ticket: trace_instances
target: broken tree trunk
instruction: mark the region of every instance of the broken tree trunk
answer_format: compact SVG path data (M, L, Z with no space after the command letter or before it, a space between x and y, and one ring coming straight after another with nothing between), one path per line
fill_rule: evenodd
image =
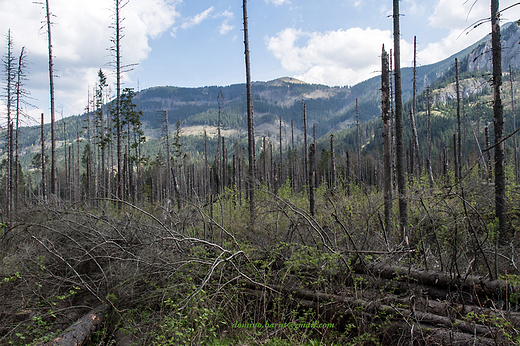
M106 310L107 306L103 304L94 309L80 319L52 340L44 344L44 346L80 346L87 345L90 337L100 326L105 319L104 312Z

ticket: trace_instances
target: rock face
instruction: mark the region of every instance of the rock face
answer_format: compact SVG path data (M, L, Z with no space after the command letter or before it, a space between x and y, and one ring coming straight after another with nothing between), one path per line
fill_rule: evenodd
M482 93L485 89L489 88L488 78L482 77L471 78L465 79L460 82L460 93L462 98L466 98L473 94L478 93ZM435 90L432 96L433 98L432 103L445 103L451 100L456 100L456 90L455 83L452 83L447 86L443 88Z
M508 69L510 64L513 69L516 69L520 68L520 27L515 23L508 23L503 25L501 30L502 48L502 65L504 72ZM491 39L489 35L468 55L464 62L462 70L465 71L492 71L492 62Z

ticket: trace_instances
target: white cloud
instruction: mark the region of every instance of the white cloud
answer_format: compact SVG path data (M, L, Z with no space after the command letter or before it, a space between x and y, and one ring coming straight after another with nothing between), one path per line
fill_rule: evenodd
M268 3L272 3L276 6L279 6L283 4L290 4L290 1L288 0L265 0L267 4Z
M220 34L224 35L228 33L229 32L234 29L234 25L228 25L229 19L225 19L219 28L219 30Z
M196 15L185 20L181 26L183 29L187 29L194 26L198 25L203 21L209 18L210 18L211 13L215 10L214 6L211 6L211 7L204 11Z
M283 68L295 74L299 78L307 82L320 83L330 85L354 85L380 72L380 58L383 43L388 51L392 47L392 33L387 30L353 28L346 30L331 31L323 33L315 32L311 33L288 28L278 33L275 37L265 37L267 47L281 63ZM412 61L413 46L402 39L401 46L402 62ZM304 42L300 47L296 42Z
M212 19L225 18L221 24L218 29L220 34L224 35L234 29L234 25L230 25L229 22L234 18L234 14L228 10L214 14L213 13L215 10L214 6L211 7L200 13L192 17L185 19L180 28L185 30L201 24L205 20ZM176 37L179 27L176 27L171 30L171 36Z
M225 19L219 28L220 35L224 35L233 30L235 26L234 25L230 25L229 22L230 20L234 19L234 14L231 12L227 10L219 14L219 17L224 17Z
M490 11L489 2L485 1L439 0L436 5L433 13L429 18L429 25L433 30L438 29L448 29L448 35L438 42L428 44L427 47L418 53L421 57L422 63L427 64L436 62L446 58L471 45L484 37L490 33L491 26L489 22L485 22L474 29L475 24L490 17ZM520 7L516 7L502 13L502 23L514 20L520 19ZM502 0L499 8L503 9L517 2L517 0Z
M113 23L114 1L100 0L51 0L50 5L54 24L52 28L53 51L56 74L60 77L55 80L57 102L62 103L66 114L81 112L86 103L87 85L93 87L97 78L97 71L100 67L107 71L112 68L106 65L113 61L108 50L112 44L110 40L114 33L109 26ZM29 80L27 85L38 105L45 104L48 99L48 71L47 34L41 23L45 20L45 12L41 6L28 0L0 0L0 33L11 29L16 49L25 46L28 51L29 71ZM147 58L150 52L149 39L157 37L170 28L179 15L176 8L180 0L153 0L141 1L133 0L121 9L121 15L124 19L123 24L122 54L123 64L138 63ZM110 81L111 74L107 72Z

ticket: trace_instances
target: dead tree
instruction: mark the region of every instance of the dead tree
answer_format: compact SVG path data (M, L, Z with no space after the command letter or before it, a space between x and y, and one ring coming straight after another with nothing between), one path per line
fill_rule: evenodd
M381 88L382 92L382 109L383 131L383 142L384 164L384 184L385 226L385 233L387 237L391 234L391 220L392 198L392 187L391 164L391 145L390 122L390 97L389 84L390 84L388 55L383 46L382 51L382 84Z
M456 150L457 154L455 157L456 163L457 168L455 173L456 181L460 181L462 177L462 144L461 125L460 104L461 100L460 99L460 88L459 73L458 60L459 59L455 58L456 85L457 112L457 127L458 135L457 146Z
M516 116L514 106L514 94L513 79L511 65L509 65L509 69L511 93L511 104L512 112L513 130L516 130L517 126L516 125ZM514 160L514 164L515 182L518 184L520 180L518 168L518 159L517 138L517 134L515 133L513 137Z
M49 3L49 0L46 0L46 19L48 39L49 70L50 100L51 129L51 194L57 194L57 184L56 161L56 149L55 126L55 108L54 85L54 72L53 53L52 49L51 20L51 15Z
M125 5L122 0L115 0L114 26L115 32L111 40L114 45L111 50L115 53L116 81L116 110L115 114L116 118L116 136L117 176L117 196L120 201L118 203L118 208L122 209L123 191L123 169L122 146L121 109L121 77L122 73L121 58L122 23L123 19L120 15L120 11Z
M330 141L331 161L331 172L330 183L330 187L332 191L335 191L336 183L336 163L334 147L334 136L332 133L330 136Z
M253 107L251 85L250 63L248 34L247 7L247 0L243 0L243 13L244 35L245 54L246 76L247 104L248 134L248 146L249 166L248 189L248 194L250 206L250 221L252 226L255 219L255 161L256 161L254 129Z
M217 167L216 171L217 185L217 194L220 194L222 190L223 180L223 167L222 160L223 162L222 151L222 147L221 124L221 111L222 101L223 95L220 89L217 99L218 103L218 112L217 135Z
M500 145L503 135L503 108L500 89L502 84L501 51L500 16L499 7L499 0L491 0L492 49L493 77L494 99L494 137L495 142L494 146L495 174L495 214L499 221L499 240L504 243L507 237L506 233L505 196L505 182L504 157L502 145Z
M432 149L431 126L431 114L430 91L430 87L428 86L426 90L427 100L427 141L428 145L427 164L430 188L433 188L433 182L432 159L431 153Z
M304 178L303 176L304 181L308 181L308 163L307 142L307 119L306 108L306 104L302 99L303 107L303 121L304 127L303 125L304 135L303 158L303 166Z
M6 94L6 104L5 102L7 117L7 150L8 154L7 163L5 193L6 191L6 214L9 221L10 222L13 210L13 121L12 117L13 99L13 94L16 75L16 60L13 54L13 43L11 35L11 30L8 30L7 39L7 52L4 59L4 63L6 84L5 90Z
M19 152L19 138L20 116L22 113L21 109L23 96L26 95L26 91L23 88L23 82L26 78L25 72L26 66L25 60L26 58L25 51L25 47L22 47L18 62L16 77L15 93L16 97L16 120L15 155L15 209L17 210L19 206L19 185L20 175Z
M41 157L42 177L42 195L43 201L45 201L47 196L46 195L46 176L45 172L46 168L45 159L45 147L44 126L44 113L42 113L41 116Z
M393 15L394 57L395 73L394 71L395 104L396 148L396 168L399 200L400 225L402 240L406 243L408 243L407 225L408 225L407 201L406 196L406 183L404 157L403 125L402 104L402 91L401 80L400 57L400 40L399 17L399 0L393 0Z
M308 183L309 185L309 192L310 212L311 216L315 217L315 177L316 173L315 164L315 157L316 155L315 144L314 142L310 144L309 154L310 158L310 167Z
M284 181L283 158L282 153L283 149L282 128L282 116L280 116L279 121L279 167L278 174L279 178L279 182L278 186L284 184L285 180ZM278 187L277 185L276 190Z
M416 76L416 62L417 58L416 43L416 36L414 36L414 50L413 73L413 96L412 105L411 120L413 143L413 154L414 158L413 167L412 171L414 172L414 176L419 179L421 172L421 165L419 145L416 123Z
M357 182L359 185L361 182L361 149L360 128L359 113L358 104L358 100L356 97L356 142L357 162L357 173L356 171L357 179L356 178Z

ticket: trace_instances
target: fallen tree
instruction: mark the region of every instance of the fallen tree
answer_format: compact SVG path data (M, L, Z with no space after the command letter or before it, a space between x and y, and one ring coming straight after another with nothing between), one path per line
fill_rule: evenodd
M44 344L39 344L37 345L52 346L82 346L87 344L93 332L95 332L101 325L105 318L104 313L107 307L105 304L104 304L97 307L84 316L52 340Z

